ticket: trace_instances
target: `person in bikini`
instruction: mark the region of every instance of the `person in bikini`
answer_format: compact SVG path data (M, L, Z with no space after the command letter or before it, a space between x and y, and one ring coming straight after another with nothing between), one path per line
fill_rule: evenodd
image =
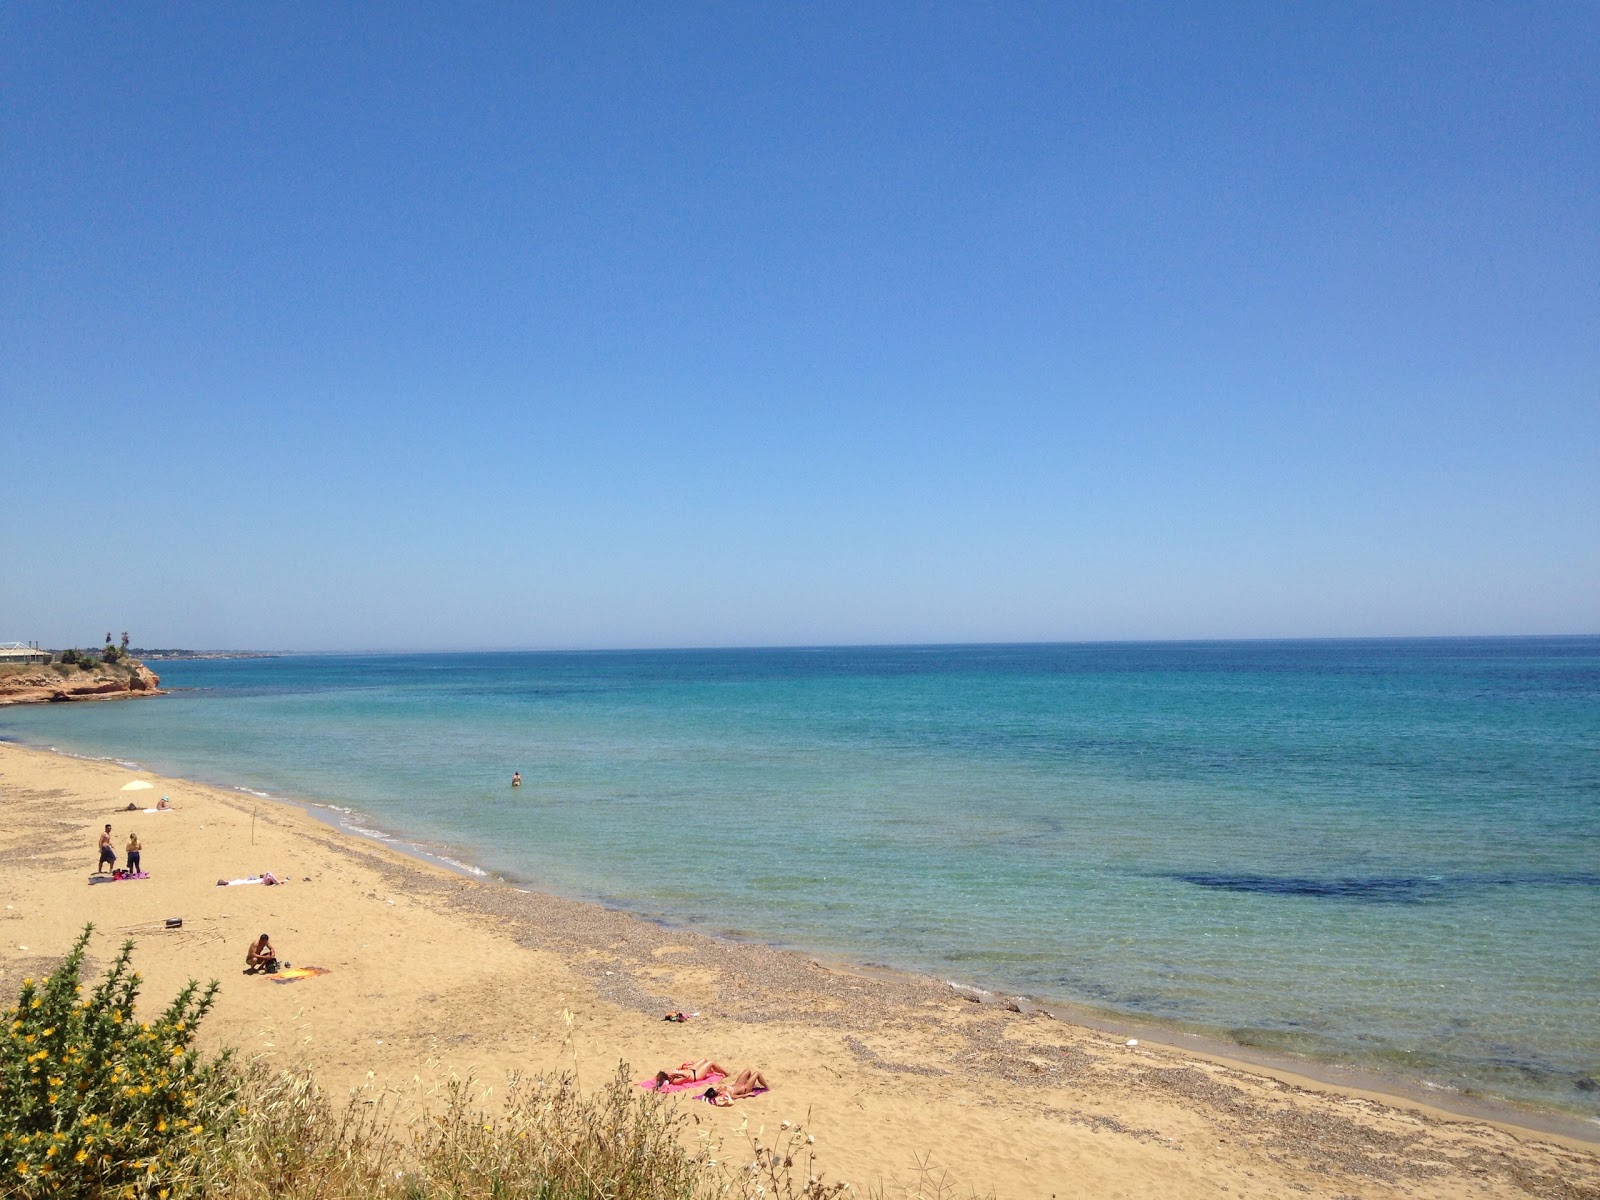
M702 1097L717 1106L730 1106L734 1100L746 1097L770 1088L761 1071L747 1067L731 1080L726 1080L721 1083L707 1088Z
M696 1082L707 1079L713 1075L725 1076L728 1072L709 1058L682 1063L678 1069L659 1071L655 1078L655 1085L657 1089L675 1084Z

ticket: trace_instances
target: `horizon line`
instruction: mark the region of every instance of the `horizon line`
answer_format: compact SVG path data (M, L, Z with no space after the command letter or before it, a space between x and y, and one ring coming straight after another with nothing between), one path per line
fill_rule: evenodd
M728 651L797 651L991 648L1037 646L1199 645L1289 643L1547 640L1578 640L1600 637L1600 632L1539 633L1328 635L1293 635L1246 637L1175 637L951 641L703 644L610 646L521 646L385 647L303 649L230 648L176 648L193 655L316 656L366 656L442 654L575 654L698 653Z

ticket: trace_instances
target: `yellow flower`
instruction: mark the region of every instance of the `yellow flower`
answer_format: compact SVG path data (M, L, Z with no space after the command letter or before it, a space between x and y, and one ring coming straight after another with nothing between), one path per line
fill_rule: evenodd
M84 1149L80 1149L74 1157L74 1162L81 1163L85 1161L87 1157L87 1151Z

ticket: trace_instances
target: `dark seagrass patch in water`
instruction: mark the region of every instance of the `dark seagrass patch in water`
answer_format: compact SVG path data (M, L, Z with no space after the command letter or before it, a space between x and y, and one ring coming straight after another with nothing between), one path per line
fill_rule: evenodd
M1600 887L1600 873L1539 873L1449 876L1397 875L1318 877L1206 871L1170 873L1167 877L1193 885L1218 890L1275 896L1322 898L1381 904L1412 904L1451 899L1467 893L1493 887L1555 886L1560 887Z

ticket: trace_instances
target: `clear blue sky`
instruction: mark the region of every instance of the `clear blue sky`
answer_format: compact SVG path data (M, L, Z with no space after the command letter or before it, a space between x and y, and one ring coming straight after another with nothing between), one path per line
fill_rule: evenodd
M1481 4L731 5L641 13L628 6L53 5L0 7L0 419L0 637L74 645L128 628L136 644L307 649L623 646L1589 632L1600 630L1600 15L1594 3Z

